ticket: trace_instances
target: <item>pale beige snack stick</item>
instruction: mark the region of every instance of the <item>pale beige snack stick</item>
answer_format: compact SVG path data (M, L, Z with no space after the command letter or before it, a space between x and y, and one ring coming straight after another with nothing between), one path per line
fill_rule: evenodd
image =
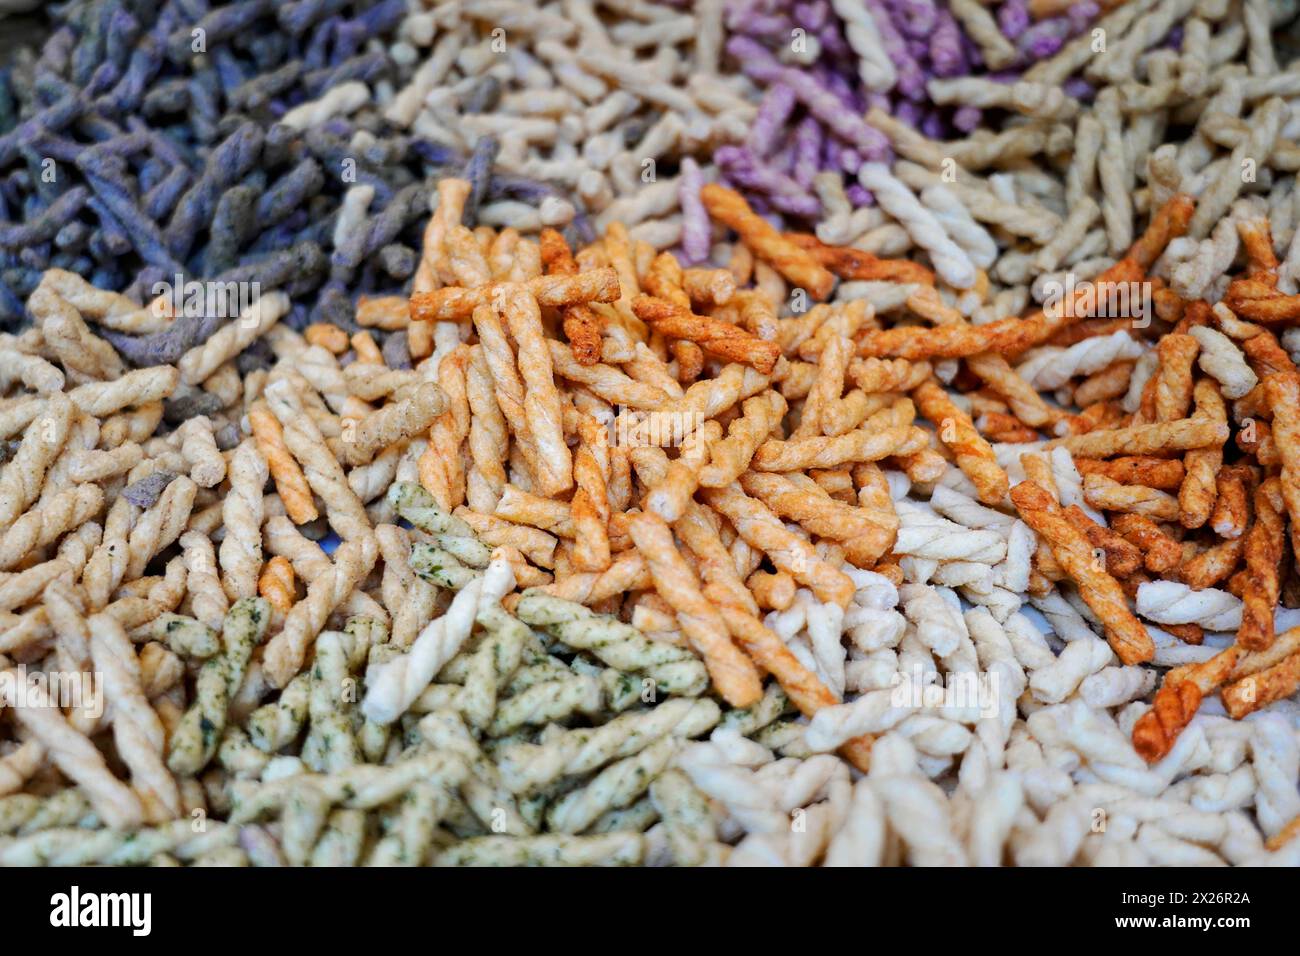
M162 757L165 741L163 726L144 695L139 662L135 650L121 625L109 615L101 614L88 619L91 655L96 670L102 677L108 719L112 726L117 753L130 770L135 791L140 796L147 821L157 823L176 818L182 809L176 783L164 765Z
M257 596L257 584L262 562L261 527L264 519L263 492L269 476L268 466L253 438L247 438L236 447L231 460L231 487L223 502L223 524L226 532L220 546L219 555L224 589L232 602Z
M409 394L374 411L357 421L350 435L345 427L340 443L344 461L353 466L365 464L371 461L382 451L392 445L427 430L446 406L446 398L438 385L432 382L424 382ZM289 425L282 420L287 432Z
M44 410L29 424L16 453L0 473L0 528L9 527L39 495L48 469L60 452L72 426L73 404L67 396L57 392L45 400Z
M78 527L99 513L104 503L104 492L96 485L80 485L58 493L43 504L29 510L0 535L0 570L8 570L19 564L31 554L52 543L65 533Z
M675 521L683 515L699 484L699 473L708 460L712 447L722 438L722 427L715 421L710 420L702 424L681 443L678 457L670 462L661 480L649 487L644 502L646 509L657 514L666 521Z
M1145 455L1163 451L1181 451L1220 445L1229 438L1228 425L1198 418L1190 418L1173 421L1098 430L1050 441L1043 446L1043 451L1063 446L1076 457L1105 458L1117 455Z
M189 595L193 616L214 630L219 628L229 608L229 601L220 581L214 550L208 535L189 529L177 539L183 551L184 562L187 572L186 588ZM258 532L260 543L260 528Z
M188 523L198 488L188 477L181 475L170 482L152 507L146 510L136 519L128 537L128 558L125 570L126 577L136 578L142 575L149 561L179 537Z
M302 466L307 481L326 505L326 518L341 537L348 540L370 536L370 523L363 505L349 485L341 467L313 422L303 412L303 406L293 386L288 381L278 381L267 385L266 396L270 410L281 423L285 445Z
M76 309L49 287L44 280L28 297L27 307L42 335L44 345L59 361L70 374L74 382L83 383L89 380L109 380L120 376L125 370L123 362L109 343L92 332Z
M583 572L599 572L607 568L611 561L608 527L610 515L607 487L610 473L610 465L607 430L589 415L582 415L579 422L579 434L580 442L572 460L576 488L569 507L575 535L574 567Z
M283 688L302 667L309 646L323 627L330 613L339 606L370 572L378 556L378 545L372 532L363 537L345 541L337 549L329 571L309 581L307 595L286 614L283 629L266 644L262 667L273 686Z
M202 488L213 488L226 477L226 463L217 447L213 434L212 421L206 416L198 416L186 420L177 429L175 435L180 444L180 450L189 466L191 479Z
M710 461L700 469L700 485L707 487L723 487L734 481L747 469L755 451L765 442L785 414L787 406L784 398L777 392L768 392L746 399L742 407L744 413L729 425L727 437L712 446Z
M129 831L140 826L145 820L144 810L136 794L110 772L100 752L91 741L67 722L46 689L37 682L30 682L13 709L15 719L31 737L45 747L49 759L70 780L81 788L94 807L96 813L108 826Z
M505 462L508 454L509 436L504 418L493 391L493 383L483 347L478 345L472 347L471 359L466 370L466 395L470 410L468 442L471 464L466 480L466 499L470 508L485 513L494 511L506 481Z
M244 310L236 321L226 324L204 343L186 352L176 363L182 379L188 385L199 385L225 363L233 359L289 312L290 305L289 298L285 293L276 291L260 296L257 301Z
M307 538L284 516L271 516L266 519L263 529L264 548L267 553L286 558L291 564L295 575L306 584L330 573L331 565L329 557L317 543ZM355 589L344 601L343 608L346 615L373 618L387 623L389 617L383 606L363 590Z

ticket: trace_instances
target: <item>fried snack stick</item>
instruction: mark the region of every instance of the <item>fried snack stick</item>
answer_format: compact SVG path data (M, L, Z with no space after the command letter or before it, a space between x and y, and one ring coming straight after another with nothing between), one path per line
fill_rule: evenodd
M1151 573L1161 574L1176 568L1182 559L1182 548L1178 542L1167 535L1149 518L1136 514L1118 514L1111 519L1111 527L1133 544L1143 553L1146 566Z
M267 386L265 396L270 410L280 422L285 445L302 467L306 480L326 505L326 518L343 539L361 538L370 535L370 523L363 504L349 485L338 461L330 450L316 425L304 411L300 397L289 381L276 381Z
M1177 499L1164 492L1138 485L1121 485L1100 474L1084 475L1083 488L1085 499L1089 505L1101 510L1143 515L1155 520L1172 522L1179 520L1180 512Z
M1237 317L1251 321L1268 324L1293 324L1300 316L1300 295L1285 295L1260 277L1234 279L1228 286L1223 302Z
M370 413L356 423L353 434L349 440L346 427L341 444L344 459L347 464L356 466L368 463L381 451L396 443L426 430L446 407L446 398L438 385L432 382L425 382L412 391L408 396Z
M230 490L223 501L223 520L225 535L220 546L219 555L225 591L232 601L257 596L257 583L262 561L261 540L261 527L264 519L263 492L269 473L267 464L253 439L245 439L235 450L231 462Z
M1300 554L1300 509L1300 374L1270 374L1263 380L1273 417L1272 422L1273 437L1281 460L1281 492L1291 524L1291 538L1294 552Z
M1229 715L1238 720L1274 702L1292 696L1300 686L1300 653L1296 653L1275 664L1222 689L1221 698Z
M263 658L263 670L273 687L283 688L301 668L309 645L324 626L329 614L347 599L371 571L378 556L378 546L373 534L368 532L364 537L345 541L338 547L329 570L309 582L306 596L286 614L283 628L266 646Z
M754 453L767 438L785 414L787 407L785 399L777 392L769 391L745 400L742 406L743 414L728 425L728 436L712 446L709 463L700 469L700 485L707 487L724 487L732 483L748 468Z
M29 510L15 521L0 537L0 570L8 570L18 565L32 553L52 543L67 532L79 527L100 512L104 501L104 493L98 485L83 484L55 494L43 504Z
M861 428L838 436L817 436L792 440L768 439L757 449L749 465L755 471L792 471L835 468L848 463L879 460L892 455L911 455L928 446L927 433L911 425L915 409L910 400L903 399L866 422Z
M845 559L862 568L871 568L893 545L900 521L892 510L877 510L853 506L829 497L808 479L800 480L804 476L749 472L741 476L740 483L746 493L757 498L781 517L796 521L813 534L839 542L844 548Z
M685 289L686 281L685 273L672 253L664 252L654 258L644 277L644 287L650 295L669 303L684 313L692 312L692 299ZM696 342L678 338L671 343L673 353L678 362L678 379L687 383L698 378L703 369L704 353ZM717 270L731 284L725 291L724 301L734 293L734 278L724 270ZM715 320L721 321L723 317L715 316Z
M1218 474L1216 484L1216 499L1210 522L1211 527L1218 536L1225 538L1237 538L1245 533L1249 520L1249 493L1246 486L1254 486L1256 479L1253 469L1247 465L1223 467Z
M1155 453L1180 451L1222 445L1230 435L1227 424L1198 418L1189 418L1173 421L1097 430L1083 434L1052 440L1044 445L1044 451L1063 446L1075 457L1105 458L1117 455L1146 455Z
M537 591L568 601L585 605L598 604L614 596L637 590L648 589L652 583L644 559L636 550L628 550L619 555L608 568L600 572L577 572L562 576L552 583L539 587Z
M477 307L497 303L509 285L522 284L540 306L561 308L570 305L597 302L607 303L616 301L620 294L618 275L613 268L599 268L571 275L552 275L533 278L521 283L494 283L474 288L447 287L430 292L412 294L410 304L411 317L413 322L462 321L470 318Z
M824 244L813 235L804 233L787 232L783 235L795 245L811 253L816 261L842 279L851 281L874 280L935 286L935 273L918 263L903 259L883 259L859 249Z
M1275 641L1274 614L1280 595L1280 571L1285 550L1284 509L1280 479L1270 477L1257 488L1254 497L1256 519L1245 537L1246 581L1243 595L1242 619L1236 642L1250 651L1264 651Z
M1076 505L1070 505L1061 512L1069 522L1086 537L1092 546L1104 552L1107 572L1116 578L1125 577L1137 571L1144 564L1140 550L1114 531L1095 522L1081 509Z
M54 700L49 697L47 687L39 681L30 680L12 709L15 720L31 738L44 747L48 758L68 780L77 785L89 800L99 818L109 827L131 831L144 823L144 810L139 799L132 789L113 776L98 748L84 735L69 724Z
M731 642L728 629L719 612L702 594L696 576L678 552L671 532L662 518L648 511L629 515L627 530L644 558L659 594L672 606L683 631L692 645L703 657L717 692L733 706L742 708L755 704L762 696L761 680L752 662Z
M273 609L281 614L287 614L294 604L295 596L295 576L291 562L285 556L277 555L269 559L265 564L258 582L258 593Z
M1081 475L1099 474L1121 484L1135 484L1168 491L1179 489L1184 482L1186 471L1183 461L1147 456L1122 456L1109 460L1075 457L1074 464Z
M1005 472L997 463L992 448L977 431L969 416L953 403L943 388L933 381L926 381L912 392L920 413L935 425L941 441L953 451L958 467L975 483L980 501L989 505L997 505L1004 501L1009 489L1009 480Z
M821 559L811 544L784 527L779 517L760 502L750 497L734 484L723 488L706 490L702 494L706 502L730 521L742 539L753 548L765 552L779 570L784 571L809 588L821 599L846 607L855 590L852 580L841 571Z
M576 361L582 365L593 365L599 361L601 352L601 332L603 324L601 316L586 305L577 304L562 307L561 312L564 332ZM539 239L541 256L548 275L576 275L580 270L563 236L553 229L542 229Z
M1134 664L1150 660L1154 654L1154 645L1146 630L1129 609L1122 589L1112 576L1096 567L1089 541L1065 519L1059 506L1046 491L1033 482L1022 482L1011 489L1011 497L1022 519L1047 541L1057 561L1078 586L1080 595L1103 623L1108 642L1124 664Z
M1186 529L1201 528L1210 517L1217 497L1217 475L1222 466L1223 458L1222 447L1211 447L1189 450L1185 456L1186 476L1179 489L1178 498L1180 512L1179 521ZM1218 424L1227 425L1226 407L1218 385L1210 379L1202 379L1196 383L1194 391L1196 408L1194 417L1203 418Z
M517 345L518 370L525 386L524 419L536 449L535 474L540 490L546 495L557 495L573 487L572 459L563 434L560 394L555 384L550 350L544 334L538 302L526 284L508 284L503 287L501 312Z
M130 771L134 788L144 807L146 820L157 823L176 818L182 812L178 787L161 760L165 741L163 726L143 692L139 659L123 627L109 615L100 614L89 617L90 650L94 668L101 676L104 694L117 752Z
M12 524L40 494L47 471L61 451L71 429L74 409L73 402L64 393L55 393L44 401L43 412L38 414L27 428L22 441L13 457L0 473L0 528L5 528Z
M1199 342L1190 335L1171 333L1163 337L1157 345L1160 363L1155 380L1154 410L1156 422L1166 422L1185 418L1191 405L1193 390L1193 366L1199 351Z
M765 389L769 379L750 367L737 363L732 363L724 367L716 377L699 381L691 385L681 397L666 402L620 435L620 442L629 445L648 443L663 446L672 444L679 440L686 424L715 417L738 402Z
M835 283L835 276L820 264L815 257L781 234L754 212L739 193L716 184L707 184L700 189L700 198L710 216L734 230L755 255L768 262L795 286L806 289L815 300L823 300L829 295Z
M136 519L128 538L128 557L124 573L126 578L133 579L141 576L150 560L178 538L188 523L198 487L187 477L179 475L167 485L155 504Z
M471 426L471 412L468 399L468 368L472 353L470 347L462 344L443 355L438 365L438 384L445 398L446 408L435 420L430 428L428 446L418 459L417 466L422 485L433 494L440 507L448 511L465 502L466 480L461 457L461 446L467 437Z
M570 514L575 535L574 564L577 569L585 572L602 571L610 565L611 557L608 530L610 511L607 489L610 467L607 430L589 415L581 415L578 429L580 442L573 459L573 471L576 488L570 504Z
M764 375L771 372L782 352L776 343L761 339L730 323L698 315L662 299L639 294L631 303L631 308L637 317L667 337L696 342L706 353L729 362L739 362L752 366Z

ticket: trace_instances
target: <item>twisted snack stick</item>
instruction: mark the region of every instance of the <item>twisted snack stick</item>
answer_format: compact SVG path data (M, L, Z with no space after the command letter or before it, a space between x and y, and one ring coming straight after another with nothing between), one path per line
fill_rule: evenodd
M503 785L498 767L487 758L459 715L450 710L438 710L420 720L418 727L421 737L439 752L452 753L464 760L470 771L461 785L461 793L469 807L481 823L492 827L495 831L523 837L532 833L532 828L520 815L513 794Z
M446 399L441 389L434 382L425 382L407 396L367 415L356 424L354 434L349 441L345 433L342 449L345 462L354 466L366 464L385 448L427 429L446 406ZM269 397L273 386L267 388Z
M614 302L619 298L620 290L617 273L611 268L598 268L571 275L555 275L536 277L519 284L543 307L557 307L595 302ZM497 302L509 286L517 284L498 282L476 288L448 287L429 292L413 294L409 303L412 322L461 321L469 319L476 308Z
M741 194L711 182L701 188L700 197L710 216L737 232L742 242L753 250L754 254L768 262L794 285L806 289L815 300L823 300L830 294L835 282L835 276L816 262L815 258L780 234L752 210Z
M467 369L471 353L469 347L462 345L443 355L438 367L438 382L449 407L433 422L428 447L418 460L421 481L444 509L450 510L462 503L465 496L465 479L462 466L460 446L467 436L471 427L467 388Z
M1094 508L1142 515L1161 521L1176 521L1179 517L1179 507L1177 499L1167 493L1137 485L1121 485L1100 474L1085 475L1083 486L1085 499Z
M607 527L610 515L607 486L610 469L607 430L592 418L584 414L579 421L580 444L573 458L573 470L576 487L570 506L570 513L575 536L574 567L583 572L601 571L609 567L611 560L609 539Z
M109 615L101 614L89 618L90 650L95 669L102 677L105 700L118 754L130 770L135 790L143 804L146 820L157 823L176 818L181 812L180 796L176 784L163 764L162 757L165 742L163 726L147 700L142 689L140 665L133 647L121 625Z
M263 401L259 400L250 407L247 413L253 436L275 482L277 491L285 506L287 514L295 524L304 524L317 518L318 514L307 479L284 443L283 431L278 420Z
M622 553L607 569L600 572L583 572L569 574L539 588L540 592L574 603L588 605L598 604L615 595L650 587L651 582L648 570L640 554L633 550Z
M468 504L473 510L488 513L494 511L506 481L505 462L508 457L509 437L505 421L493 392L492 378L482 345L471 349L471 359L466 371L466 395L470 410L468 445L472 464L467 479L466 495ZM575 459L575 479L578 467Z
M944 390L933 381L927 381L913 391L920 413L935 424L941 441L953 450L959 468L968 475L976 486L979 498L984 504L995 505L1003 501L1009 489L1009 480L1004 470L998 466L992 449L975 428L969 417L953 403Z
M29 297L27 307L42 335L43 343L70 372L75 372L80 380L108 380L121 375L125 369L121 359L109 343L92 333L77 310L55 293L43 281Z
M341 537L348 540L366 537L370 534L370 523L362 503L348 484L341 467L313 421L304 413L301 400L292 383L282 380L267 385L265 395L270 409L282 426L285 445L302 466L307 482L326 504L328 521Z
M547 340L555 373L562 377L586 386L592 393L612 404L623 405L636 409L656 409L669 400L669 394L657 385L634 379L612 366L599 363L588 365L580 364L573 353L562 343L552 340Z
M259 451L255 440L249 438L240 443L235 450L231 463L231 488L223 502L223 522L226 531L219 552L224 588L232 601L256 596L258 576L262 563L261 526L264 519L263 490L269 475L268 466Z
M134 442L128 441L110 450L90 449L75 450L69 460L68 477L75 482L98 482L127 472L139 464L143 457L142 448Z
M1280 479L1270 478L1259 486L1254 495L1256 521L1245 538L1246 582L1242 596L1242 619L1236 642L1249 651L1267 650L1274 643L1274 615L1281 589L1279 576L1285 548L1283 509Z
M645 507L667 521L675 521L684 513L699 483L698 475L708 458L712 446L721 439L722 429L716 421L706 421L682 442L678 458L669 462L660 479L650 484L645 500ZM632 454L634 460L639 453L650 450L650 445L645 449L633 449Z
M61 393L56 393L45 400L44 412L30 424L16 453L0 473L0 528L8 528L39 495L48 469L60 452L72 426L73 404L69 397Z
M645 674L664 692L684 696L698 696L708 685L708 675L704 665L687 649L648 640L636 629L614 618L595 614L579 604L532 589L523 593L515 609L516 615L527 624L545 629L560 641L572 647L589 650L607 665L620 671Z
M346 541L335 551L334 562L328 571L312 578L309 583L306 596L286 614L283 629L266 646L263 658L264 671L273 686L283 688L301 668L309 645L323 627L330 613L348 598L370 572L378 555L378 546L373 534L369 533L364 537Z
M781 353L776 343L763 340L730 323L694 314L690 310L659 298L639 294L632 302L631 307L636 316L667 337L696 342L709 354L729 362L740 362L750 365L763 374L770 373Z
M272 608L282 614L287 614L295 601L295 579L292 565L287 558L278 555L269 559L264 566L258 581L258 594L267 601Z
M786 413L786 402L779 393L768 391L763 394L746 399L742 405L743 415L728 426L728 436L710 447L710 462L700 469L700 485L707 487L724 487L732 483L747 469L755 451L768 437Z
M1076 457L1105 458L1117 455L1142 455L1219 446L1229 437L1229 430L1226 424L1195 417L1181 420L1108 429L1103 429L1050 441L1043 446L1044 451L1062 447Z
M242 312L238 320L222 327L204 343L186 352L176 363L183 382L197 386L209 377L221 366L235 358L290 311L290 299L285 293L276 291L264 295Z
M752 663L731 643L726 625L718 612L701 594L694 574L675 548L671 532L660 516L650 513L641 513L629 516L628 532L644 557L658 591L674 609L681 627L694 647L703 656L716 690L733 706L748 707L762 696L761 681Z
M811 544L785 528L780 519L761 503L747 495L734 484L723 488L706 490L703 495L706 502L730 521L740 536L751 546L765 552L779 570L787 572L802 584L812 589L819 598L846 608L855 590L852 579L820 558Z
M950 238L935 215L925 207L906 185L889 172L888 167L880 163L865 163L858 171L858 181L875 195L881 207L902 224L915 243L928 251L933 261L936 271L947 284L959 289L969 289L976 283L976 268L967 253Z
M212 431L212 423L205 415L185 420L176 431L176 436L180 443L181 454L190 466L190 478L201 487L210 488L219 484L226 477L226 463L217 447Z
M1293 372L1268 374L1263 381L1273 418L1272 422L1273 436L1281 461L1281 491L1291 523L1291 536L1293 547L1300 542L1300 375Z
M208 535L190 529L179 537L187 573L186 589L189 595L194 616L210 628L219 629L224 618L229 609L229 601L218 576L214 551ZM260 529L257 537L260 543Z
M757 498L779 515L798 522L813 534L840 542L845 547L845 559L860 567L872 567L893 544L900 521L892 511L871 511L863 507L855 507L829 497L809 479L804 482L781 474L749 472L741 477L741 487L749 494Z
M439 867L490 866L633 866L641 863L645 852L643 835L632 832L617 832L586 836L576 836L564 834L548 834L524 837L489 836L467 839L438 854L434 862Z
M750 463L752 469L760 471L795 471L813 468L828 469L854 462L877 461L892 455L910 455L929 446L925 432L910 425L912 410L911 402L904 400L901 406L886 410L860 428L841 435L813 437L788 441L770 439L764 442L755 453Z
M175 773L188 776L196 775L205 767L215 754L227 721L230 703L243 681L252 652L265 635L270 619L270 607L263 599L254 597L239 599L227 614L222 627L222 652L204 664L197 678L194 701L171 734L168 753L168 767Z
M1217 475L1222 465L1222 447L1211 447L1189 450L1184 457L1186 473L1178 492L1179 521L1186 529L1200 528L1211 516L1217 497ZM1219 389L1213 382L1203 379L1196 383L1194 393L1196 406L1195 416L1223 425L1227 424L1226 407Z
M536 476L542 493L554 496L572 487L572 459L563 435L560 396L555 384L550 350L543 332L538 301L525 285L509 284L502 288L502 314L518 347L518 368L525 387L524 419L536 448Z
M1113 577L1096 567L1090 543L1061 514L1060 506L1039 486L1032 482L1022 482L1011 489L1011 497L1024 521L1046 540L1057 560L1079 587L1080 595L1103 622L1108 642L1124 664L1133 664L1152 659L1155 645L1143 626L1129 611L1123 591Z
M127 577L136 578L141 576L150 560L178 538L188 523L198 488L187 476L177 476L165 489L155 505L139 516L130 532L128 540L128 555L125 571Z
M0 535L0 569L5 570L15 567L30 554L50 544L67 532L78 527L99 513L104 501L103 491L97 485L81 485L55 494L45 503L26 512Z
M407 711L445 664L457 654L470 633L479 612L495 605L514 588L513 572L508 562L499 559L493 561L482 575L476 576L459 591L444 616L435 620L423 630L406 655L370 668L366 676L367 692L361 708L367 719L377 724L391 724Z
M602 320L599 314L586 305L576 304L563 307L561 311L564 334L570 345L575 361L582 365L594 365L599 361L601 352L601 336ZM552 229L542 229L539 238L541 257L549 275L576 275L580 271L567 243L561 234Z
M859 248L832 245L821 242L815 235L791 232L784 234L787 239L811 253L816 260L842 279L850 281L871 281L875 280L932 286L935 280L934 273L923 265L908 260L879 258Z

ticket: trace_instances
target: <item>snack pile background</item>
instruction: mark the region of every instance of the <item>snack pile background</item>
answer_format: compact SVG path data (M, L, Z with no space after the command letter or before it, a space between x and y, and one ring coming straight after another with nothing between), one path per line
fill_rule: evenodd
M59 7L41 48L10 54L0 76L0 857L4 865L1300 865L1300 191L1300 60L1293 60L1298 3L1258 1L717 0L100 2Z

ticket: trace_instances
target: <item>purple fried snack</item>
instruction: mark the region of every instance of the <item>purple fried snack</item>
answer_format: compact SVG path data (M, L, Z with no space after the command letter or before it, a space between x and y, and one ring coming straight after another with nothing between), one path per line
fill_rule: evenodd
M699 196L704 180L702 172L694 159L687 157L681 161L678 192L682 215L681 248L686 265L693 265L708 259L711 245L711 222Z

